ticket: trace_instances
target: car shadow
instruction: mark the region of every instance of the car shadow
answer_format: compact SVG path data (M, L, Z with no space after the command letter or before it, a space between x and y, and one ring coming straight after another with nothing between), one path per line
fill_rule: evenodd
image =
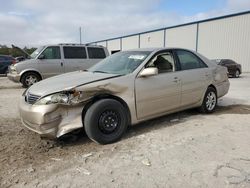
M122 140L132 138L130 137L141 135L151 131L161 129L166 127L175 126L179 124L189 120L189 118L194 116L197 115L212 115L233 114L250 114L250 105L230 105L228 106L217 106L216 110L213 113L209 114L203 114L199 113L197 109L191 109L184 111L167 115L150 120L143 122L133 126L129 126L128 129L127 133L123 136ZM93 141L89 139L88 139L86 134L83 129L81 129L71 133L70 133L64 136L57 140L57 144L65 146L79 145L88 143Z

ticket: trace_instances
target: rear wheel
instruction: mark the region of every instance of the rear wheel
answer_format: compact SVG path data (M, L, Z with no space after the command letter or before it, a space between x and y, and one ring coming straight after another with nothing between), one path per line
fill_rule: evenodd
M202 105L200 108L200 111L203 113L212 113L215 109L217 102L217 97L216 90L212 87L208 87L208 88L205 94Z
M3 72L5 72L3 73L7 75L8 73L8 68L7 68L6 69L5 68Z
M21 82L25 88L29 87L42 79L40 77L37 73L33 72L29 72L27 73L26 73L22 76L21 81Z
M240 74L240 71L238 70L236 70L234 76L235 78L239 78Z
M103 144L108 144L116 141L120 139L125 131L126 131L128 124L128 120L126 110L123 105L119 102L115 100L111 99L105 99L98 101L91 106L86 113L84 119L84 126L87 136L92 140L98 143Z

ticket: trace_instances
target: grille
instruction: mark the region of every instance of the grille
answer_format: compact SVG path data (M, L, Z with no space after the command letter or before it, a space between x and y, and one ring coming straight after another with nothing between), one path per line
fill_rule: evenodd
M30 94L32 93L27 93L27 95L25 97L25 101L30 104L34 104L40 97L41 96Z

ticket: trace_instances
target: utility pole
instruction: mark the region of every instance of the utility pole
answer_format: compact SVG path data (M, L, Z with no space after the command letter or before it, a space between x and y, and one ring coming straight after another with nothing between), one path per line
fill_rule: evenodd
M80 40L80 44L82 44L82 34L81 27L79 28Z

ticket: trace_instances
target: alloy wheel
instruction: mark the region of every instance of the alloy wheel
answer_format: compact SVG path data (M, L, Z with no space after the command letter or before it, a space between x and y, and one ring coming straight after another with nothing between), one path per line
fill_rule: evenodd
M206 99L206 108L210 111L211 111L215 108L216 104L216 94L215 93L211 91L211 92L208 93Z
M30 86L37 82L37 77L33 75L30 75L26 77L25 82L28 86Z

